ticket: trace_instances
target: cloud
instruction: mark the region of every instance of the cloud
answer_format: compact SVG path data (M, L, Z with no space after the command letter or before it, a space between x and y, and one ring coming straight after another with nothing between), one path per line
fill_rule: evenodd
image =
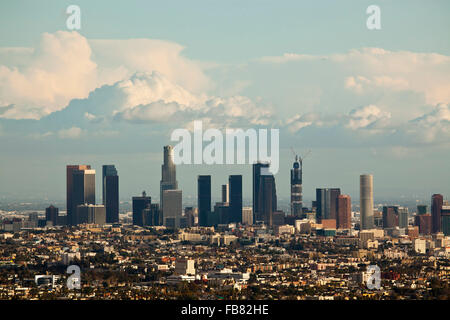
M348 117L348 122L344 125L348 128L355 130L363 128L378 128L385 127L388 120L391 118L391 114L389 112L383 111L378 107L374 105L364 106L365 107L355 109L351 111Z
M362 48L360 49L353 49L347 52L324 55L311 55L292 53L287 53L280 56L264 57L255 61L258 68L267 68L272 65L272 70L284 70L286 75L288 71L297 75L297 80L304 80L310 83L316 80L316 74L320 76L320 85L323 89L329 85L331 90L336 88L332 81L341 81L344 88L357 95L386 100L386 95L400 95L407 92L422 96L424 104L433 105L450 102L450 56L434 53L419 53L407 51L391 51L380 48Z
M80 138L83 133L83 131L81 128L75 127L71 127L73 128L59 130L57 134L58 134L58 137L62 139L76 139Z
M0 105L14 105L14 107L2 113L1 117L18 119L23 118L39 118L44 115L62 109L72 98L85 98L96 83L96 65L91 59L91 50L85 38L75 32L67 32L59 31L53 34L43 33L38 47L32 50L18 49L3 50L3 55L13 55L17 52L21 53L21 65L3 65L3 60L0 66ZM18 62L10 58L9 63Z
M408 122L401 132L401 136L406 140L414 141L417 144L449 144L450 140L450 104L440 104L436 106L429 112Z
M88 40L76 32L59 31L53 34L43 33L37 48L0 48L0 106L13 106L6 110L0 110L0 117L14 119L37 119L63 109L74 99L86 99L90 92L105 85L111 85L129 78L137 72L149 73L156 71L173 83L181 86L177 91L169 94L180 95L179 99L189 99L181 87L198 94L208 89L212 82L203 72L201 64L182 56L183 46L169 41L146 39L114 40ZM171 98L157 88L150 92L145 92L137 80L131 85L126 82L120 83L129 90L140 90L140 95L130 95L136 99L147 100L152 98L147 95L159 95L166 100ZM131 100L129 104L136 104ZM164 85L160 88L164 91Z

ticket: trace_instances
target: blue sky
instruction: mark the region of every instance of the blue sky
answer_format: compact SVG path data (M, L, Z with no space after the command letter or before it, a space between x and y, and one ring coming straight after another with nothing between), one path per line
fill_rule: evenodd
M64 165L71 163L89 163L99 172L102 164L116 163L121 179L121 194L125 198L144 190L158 198L162 146L169 143L170 132L175 128L187 126L195 119L201 119L212 127L280 128L280 172L276 175L279 198L288 199L292 147L301 153L311 149L312 153L305 162L305 198L312 198L316 187L339 187L357 200L359 174L369 172L374 174L376 197L428 198L433 193L450 194L450 160L450 80L449 1L357 1L116 1L5 1L0 4L0 159L0 195L64 199ZM244 173L245 197L251 197L251 171L248 166L180 166L177 172L185 196L195 196L196 174L213 174L213 196L219 196L219 185L226 182L228 174ZM66 7L75 3L81 7L81 30L76 33L66 29ZM372 4L380 5L382 30L367 30L365 9ZM100 196L100 179L96 179Z

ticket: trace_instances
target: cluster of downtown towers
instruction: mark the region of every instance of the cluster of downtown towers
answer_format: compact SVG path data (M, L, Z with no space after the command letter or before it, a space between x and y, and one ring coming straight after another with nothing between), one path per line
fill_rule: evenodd
M335 220L336 227L347 229L351 227L351 198L347 195L341 195L338 188L316 189L316 201L313 202L314 212L303 206L302 191L302 161L296 157L291 173L291 213L286 216L284 212L277 209L277 199L275 178L269 171L270 163L258 162L253 164L253 206L251 212L243 208L242 175L230 175L228 184L222 185L222 202L217 202L212 210L211 203L211 175L198 175L198 226L215 226L219 224L261 222L269 226L280 225L286 223L293 224L294 220L306 217L313 212L316 221ZM65 224L72 225L83 223L119 223L119 178L115 165L104 165L102 169L102 205L95 205L95 172L90 165L68 165L66 169L67 175L67 214ZM194 208L188 206L182 214L182 191L178 189L178 183L176 179L176 167L173 161L173 146L165 146L160 187L160 204L152 203L151 198L144 193L132 199L134 225L145 226L163 225L170 228L190 227L194 225ZM371 175L361 175L361 222L363 230L373 228L373 179ZM51 206L47 210L47 220L54 220L54 224L61 224L56 221L58 216L57 209Z
M289 224L293 225L296 219L311 218L332 228L351 229L351 199L349 195L341 194L340 188L316 188L316 198L311 209L303 206L302 187L302 160L296 157L291 170L290 182L291 186L291 206L289 216L277 209L277 198L275 178L269 171L270 163L258 162L253 164L253 208L243 208L242 175L230 175L228 184L222 185L222 201L215 204L213 209L211 203L211 175L198 175L198 218L197 222L199 226L215 226L219 224L238 223L251 224L261 222L271 227L276 225ZM58 209L51 206L46 210L46 221L51 220L53 225L91 223L102 224L119 222L119 178L115 165L103 165L102 170L102 205L95 205L95 172L90 165L67 165L67 214L63 223L58 215ZM133 216L133 224L140 226L154 226L163 225L169 228L192 227L195 223L194 207L188 207L182 210L182 192L178 187L176 176L176 167L173 161L173 146L165 146L160 185L160 204L152 203L151 198L145 194L132 198ZM360 175L360 229L374 229L373 176L369 174ZM441 216L436 208L442 205L442 195L432 195L432 215L419 211L420 216L416 217L417 223L422 233L437 232L441 229ZM389 215L388 209L385 215Z

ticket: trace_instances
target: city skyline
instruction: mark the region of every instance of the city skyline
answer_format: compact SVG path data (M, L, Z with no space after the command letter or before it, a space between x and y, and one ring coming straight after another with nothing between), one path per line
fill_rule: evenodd
M283 7L266 1L257 9L245 3L238 10L230 4L199 2L193 5L179 2L174 6L196 18L187 18L167 5L153 2L110 6L111 14L122 14L128 23L106 23L110 16L102 9L108 2L78 1L83 17L80 30L67 30L65 7L46 2L16 1L1 3L0 36L0 147L2 151L0 177L0 200L62 199L64 182L51 173L69 163L90 163L99 170L100 165L113 162L123 174L121 195L128 199L140 189L159 190L158 181L149 181L149 177L159 174L159 153L162 146L170 143L170 133L177 128L188 128L192 121L202 120L212 128L280 128L280 169L275 178L285 181L292 166L290 147L302 154L311 149L312 153L304 163L304 199L312 199L316 188L338 185L357 200L359 190L354 178L362 172L370 172L378 178L373 191L380 198L427 198L436 190L449 195L450 162L449 133L450 44L444 40L450 23L444 15L450 4L443 0L424 9L419 1L380 1L384 26L378 31L367 30L366 24L368 1L319 4L288 0ZM244 190L248 189L251 171L248 167L208 166L179 166L179 185L186 187L195 179L192 171L226 180L230 172L243 175ZM276 186L283 199L289 195L290 184L282 183ZM185 196L195 198L195 190L185 189ZM206 21L214 21L214 28L203 28ZM264 32L254 26L264 21ZM147 19L144 13L151 14L156 19ZM16 31L11 34L9 25L14 25ZM21 10L25 4L33 10ZM424 29L416 20L420 16ZM188 22L193 28L183 28Z

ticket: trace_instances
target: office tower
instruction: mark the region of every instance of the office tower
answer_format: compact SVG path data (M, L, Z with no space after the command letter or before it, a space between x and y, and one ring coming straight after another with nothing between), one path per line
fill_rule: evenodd
M299 218L302 214L303 203L302 196L302 162L298 160L298 156L296 156L295 161L292 168L290 172L291 176L290 175L291 191L291 215Z
M351 229L351 197L348 195L339 195L337 199L337 219L336 223L338 229Z
M76 224L84 224L82 223L104 225L106 222L106 209L104 205L83 204L77 206L76 217Z
M427 212L427 205L417 205L417 214L426 214Z
M361 224L360 229L362 230L373 229L374 225L373 206L373 175L369 174L360 175L360 214Z
M151 197L147 196L145 191L143 191L141 196L137 196L132 198L133 220L133 225L142 226L144 226L145 221L144 214L144 210L150 208L151 204Z
M102 170L103 204L106 209L106 223L119 223L119 178L116 169L114 165L103 165Z
M440 194L433 194L432 197L431 202L431 206L432 226L432 233L437 233L441 231L441 214L443 203L443 196Z
M180 219L182 215L182 190L164 190L163 195L164 207L165 205L163 216L164 221L164 225L168 228L172 228L172 229L180 227Z
M191 227L194 226L195 217L194 214L194 208L192 207L185 207L184 214L184 215L186 218L186 225L187 227Z
M276 190L275 179L273 175L260 175L259 196L259 202L258 207L259 211L258 213L259 217L258 221L262 221L269 226L273 226L273 214L277 209L277 199Z
M211 175L198 175L198 202L199 222L199 226L208 226L208 216L211 212Z
M47 208L46 209L46 221L51 221L53 226L59 225L58 224L58 219L59 209L55 207L52 205L51 205Z
M214 218L218 221L211 221L211 219L207 220L212 223L217 222L217 224L228 224L230 221L230 210L229 203L219 202L215 204L214 209Z
M260 178L262 175L269 174L269 168L270 164L267 162L256 162L258 163L254 163L252 168L253 170L253 211L254 221L260 221L262 220L261 216L259 212L259 198L260 194L259 190L260 182Z
M224 184L223 186L222 184L222 203L229 203L229 186L228 184Z
M384 229L389 228L393 228L399 226L399 207L397 206L383 206L383 227Z
M332 219L337 220L337 212L338 198L341 193L340 188L331 188L329 189L330 195L330 207L329 205L330 210L328 219Z
M253 225L253 211L251 207L243 207L242 212L242 223L246 225Z
M229 204L230 208L230 213L229 222L242 222L242 175L229 175L230 200Z
M178 189L178 183L176 179L176 167L173 161L174 157L173 152L173 147L169 145L164 147L164 151L163 164L161 169L162 173L162 178L160 182L160 205L162 216L161 218L164 219L164 201L163 192L166 190L173 190ZM159 221L163 223L163 220Z
M285 215L284 211L280 211L276 210L272 212L271 226L280 226L285 224Z
M423 235L428 235L432 233L432 219L431 214L426 213L424 214L416 215L415 218L415 226L418 226L419 228L419 233Z
M408 218L409 214L408 212L408 208L404 207L399 207L398 212L399 217L398 218L399 228L407 228L408 226Z
M73 184L72 195L72 202L73 208L72 217L72 225L77 225L76 213L76 209L78 205L89 204L95 204L95 170L89 169L83 169L81 170L74 170L72 173L72 180Z
M449 236L450 234L450 206L448 205L444 205L442 206L441 215L441 229L445 236Z
M316 221L320 224L322 219L326 219L327 215L327 210L329 213L329 194L328 189L320 188L316 188L316 199L315 203L316 213ZM313 206L314 208L314 203Z
M73 199L73 172L76 170L86 170L91 169L91 165L67 165L66 168L66 201L67 219L66 223L69 225L74 225L72 216L73 217L75 215L76 205L74 208Z
M150 206L146 205L148 206L142 211L143 223L144 226L158 226L159 224L159 216L160 212L158 204L150 204Z

